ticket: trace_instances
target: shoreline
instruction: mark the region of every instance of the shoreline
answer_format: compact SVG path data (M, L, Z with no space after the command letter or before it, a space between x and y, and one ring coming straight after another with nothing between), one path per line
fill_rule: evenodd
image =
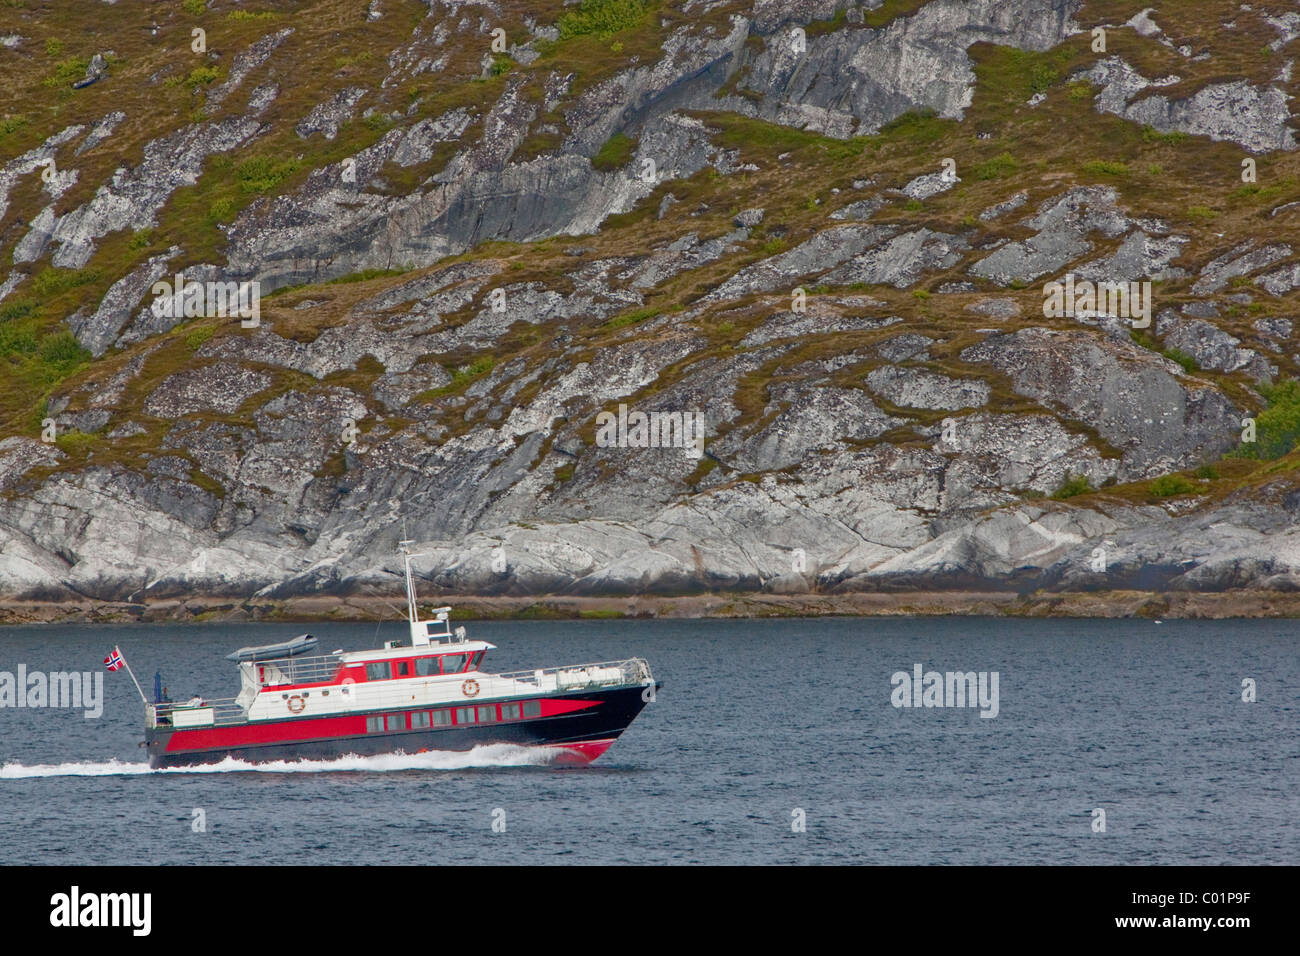
M444 597L453 603L453 620L746 619L781 617L962 616L1202 619L1300 617L1300 592L1278 591L1168 592L1131 591L1038 593L1024 595L1013 592L933 591L892 593L804 594L720 593L671 596L595 597L548 595L518 597L465 595ZM137 603L86 600L74 602L0 601L0 626L51 623L202 623L358 621L403 620L404 597L315 595L273 600L215 597L176 598Z

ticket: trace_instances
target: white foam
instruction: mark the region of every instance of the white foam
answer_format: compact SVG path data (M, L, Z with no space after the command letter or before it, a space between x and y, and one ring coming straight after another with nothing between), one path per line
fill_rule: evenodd
M546 747L526 747L509 744L493 744L476 747L467 752L432 751L415 754L395 753L367 756L350 754L327 760L285 760L255 763L228 757L214 764L153 770L145 763L128 763L116 759L104 762L71 762L59 764L28 766L14 762L0 765L0 779L19 779L43 777L242 772L275 773L378 772L416 770L452 770L483 767L535 766L551 763L559 753Z

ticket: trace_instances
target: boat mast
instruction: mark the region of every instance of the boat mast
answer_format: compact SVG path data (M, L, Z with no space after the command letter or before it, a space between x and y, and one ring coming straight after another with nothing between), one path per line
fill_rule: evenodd
M428 628L420 622L418 613L411 561L410 545L414 543L410 538L399 541L399 548L403 555L405 581L408 603L408 621L410 634L413 646L429 645Z

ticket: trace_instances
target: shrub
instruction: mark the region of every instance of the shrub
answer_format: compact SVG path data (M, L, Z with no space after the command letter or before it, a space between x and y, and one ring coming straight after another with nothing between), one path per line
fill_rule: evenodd
M1256 418L1256 442L1241 445L1236 454L1240 457L1267 460L1275 459L1291 451L1300 437L1300 382L1294 379L1287 379L1271 386L1261 386L1259 390L1269 404Z
M1196 486L1186 478L1179 474L1163 475L1151 483L1151 493L1156 497L1165 498L1188 494L1196 490Z
M1052 498L1058 500L1065 500L1072 497L1088 493L1094 490L1085 475L1067 475L1061 486L1052 494Z
M606 38L618 32L640 26L651 6L644 0L582 0L577 9L563 14L557 22L561 40L590 35Z
M270 155L249 157L236 168L235 175L241 190L246 193L256 194L269 192L277 187L301 167L300 161L294 158L278 160Z
M1095 160L1082 165L1083 171L1093 175L1118 176L1127 176L1129 172L1128 166L1124 163L1119 161Z

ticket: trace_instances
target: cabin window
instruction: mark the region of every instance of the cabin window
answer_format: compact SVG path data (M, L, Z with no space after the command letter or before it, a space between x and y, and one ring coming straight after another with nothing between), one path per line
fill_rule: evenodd
M473 654L470 669L473 670L478 670L481 660L484 655L484 651L480 651Z
M451 724L451 711L447 709L440 709L432 712L432 722L433 726L447 726Z
M411 729L421 729L430 727L430 716L428 712L412 712L410 716L410 723Z
M387 724L387 729L391 731L405 729L405 714L388 714L386 718Z
M471 707L462 707L456 709L456 721L457 725L470 724L474 722L474 716L475 708Z
M466 660L466 654L459 654L455 655L446 655L442 658L443 662L443 673L448 674L459 673L463 671Z
M373 681L385 679L389 677L389 668L386 662L377 662L365 664L367 680Z
M367 733L372 733L384 731L384 718L381 716L366 717L366 729Z
M501 716L502 720L516 720L520 718L521 714L521 705L518 703L505 703L501 705Z
M417 676L439 675L439 666L437 657L425 657L416 659L415 663Z
M540 717L540 701L527 701L523 703L523 715L525 718Z
M495 705L482 705L477 708L477 722L495 722L497 718Z
M408 661L399 661L394 663L394 677L405 677L410 676L410 665Z

